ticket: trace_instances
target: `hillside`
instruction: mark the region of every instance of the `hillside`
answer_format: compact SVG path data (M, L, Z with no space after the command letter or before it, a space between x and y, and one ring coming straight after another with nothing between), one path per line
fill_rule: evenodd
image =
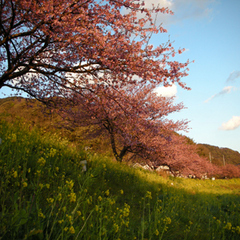
M240 203L240 179L216 180L185 179L181 178L163 177L153 172L132 168L125 164L113 161L104 155L90 153L78 149L74 143L65 138L60 137L57 133L42 131L36 127L30 127L18 120L13 124L6 120L0 119L0 136L2 140L0 144L0 239L5 240L25 239L30 240L84 239L95 240L107 240L111 239L136 240L147 239L151 240L168 239L174 240L187 239L206 240L204 239L238 240L240 235ZM87 161L87 171L83 170L82 164Z
M240 164L240 153L231 149L227 148L219 148L219 147L206 144L197 144L198 148L198 154L201 156L206 157L213 163L217 165L233 164L236 165Z
M96 138L87 139L83 137L89 129L83 128L75 128L74 131L70 128L63 128L60 120L58 116L54 115L40 103L35 100L30 100L30 101L20 97L10 97L8 98L0 99L0 115L10 121L17 119L23 119L28 122L31 126L36 126L41 128L47 131L56 131L63 136L67 136L70 140L79 142L87 146L91 146L93 151L108 154L106 155L111 156L111 151L108 140L104 136ZM232 164L236 165L240 164L240 153L236 151L232 150L228 148L220 148L216 146L212 146L207 144L197 144L198 150L199 155L207 158L212 161L212 163L220 166L226 164ZM190 138L189 140L189 144L196 144Z

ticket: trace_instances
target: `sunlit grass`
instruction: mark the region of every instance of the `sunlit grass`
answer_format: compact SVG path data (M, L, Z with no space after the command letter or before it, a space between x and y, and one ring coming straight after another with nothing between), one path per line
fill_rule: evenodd
M113 239L236 239L240 239L240 179L214 180L185 179L162 177L156 174L115 162L107 157L88 153L81 150L85 146L79 147L65 139L61 138L56 134L43 133L37 129L33 129L22 122L12 124L0 121L0 136L2 140L0 147L0 239ZM87 171L83 173L81 161L87 159Z

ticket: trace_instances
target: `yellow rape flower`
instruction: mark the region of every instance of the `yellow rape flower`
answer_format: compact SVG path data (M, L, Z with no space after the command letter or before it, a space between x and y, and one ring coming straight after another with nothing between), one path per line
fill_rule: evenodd
M11 137L11 142L16 142L17 138L16 134L13 133Z
M54 202L54 199L52 198L47 198L47 202L51 204L52 203Z
M76 202L76 194L73 192L68 195L70 202Z
M42 157L40 159L39 158L37 162L40 166L44 166L46 162L46 160Z
M62 194L60 192L58 195L58 201L61 201L62 199Z
M45 218L45 216L42 212L42 209L39 209L38 216L42 218Z
M70 223L72 220L72 216L67 214L66 215L66 216L68 219Z
M23 182L23 184L22 184L24 188L28 186L27 182Z
M57 151L56 149L51 148L50 151L49 155L50 157L54 157Z
M113 226L113 227L115 231L116 234L119 230L119 227L115 222Z
M152 196L150 191L147 191L146 196L146 198L152 199Z
M232 225L229 221L225 226L224 229L231 230L232 229Z
M171 218L167 217L164 219L165 224L166 223L167 224L171 224Z
M75 232L75 230L73 226L72 225L69 229L69 232L72 234L76 233Z
M69 189L71 190L73 188L74 184L73 180L68 181L67 179L66 182L66 183Z
M17 178L18 174L17 171L14 171L12 175L14 178Z

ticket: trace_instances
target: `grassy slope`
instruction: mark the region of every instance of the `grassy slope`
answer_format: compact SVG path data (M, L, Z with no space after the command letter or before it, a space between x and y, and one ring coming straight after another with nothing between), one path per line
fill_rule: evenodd
M206 180L164 178L155 174L114 162L108 157L97 154L92 154L79 150L74 143L65 138L60 137L58 133L54 134L38 130L27 123L17 121L13 124L0 121L0 137L2 141L0 148L0 174L1 178L0 189L0 239L128 239L240 239L240 179L210 181ZM88 171L83 174L80 162L87 159L88 163Z
M75 142L77 141L86 146L93 145L93 152L103 153L108 156L112 156L108 141L104 137L85 140L87 139L81 136L85 136L85 128L77 128L73 131L61 128L60 120L57 116L53 116L48 110L43 108L41 104L34 100L31 102L26 102L26 100L22 98L7 98L3 99L0 99L0 115L9 121L12 121L16 119L24 119L24 121L28 121L32 125L40 127L46 131L52 131L57 132L63 136L67 136L70 140ZM212 163L218 165L223 165L223 155L226 164L232 164L236 165L240 164L240 153L236 151L226 148L221 148L213 146L206 144L197 144L198 148L198 155L209 158L209 152L211 155ZM188 139L190 144L194 144L192 140Z

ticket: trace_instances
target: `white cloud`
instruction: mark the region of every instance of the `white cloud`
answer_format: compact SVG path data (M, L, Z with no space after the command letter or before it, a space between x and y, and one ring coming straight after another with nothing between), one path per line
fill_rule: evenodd
M154 92L158 93L157 94L157 95L161 96L160 95L164 97L171 97L176 95L177 93L177 87L174 83L172 86L166 87L160 87L156 88Z
M239 127L240 125L240 116L233 116L230 120L225 123L222 124L220 128L222 130L233 130Z
M145 7L149 7L150 8L154 3L154 6L164 7L168 8L174 12L174 16L167 14L158 14L157 21L158 24L163 23L165 26L171 24L176 24L177 22L181 22L186 19L193 19L208 18L211 16L212 10L210 6L210 4L215 1L213 0L145 0Z
M232 86L227 86L223 88L223 90L216 94L215 94L208 99L204 101L206 103L215 98L216 97L226 94L230 93L232 90L232 89L235 90L236 88Z
M227 80L228 81L234 81L236 79L240 77L240 71L233 71L229 76Z

